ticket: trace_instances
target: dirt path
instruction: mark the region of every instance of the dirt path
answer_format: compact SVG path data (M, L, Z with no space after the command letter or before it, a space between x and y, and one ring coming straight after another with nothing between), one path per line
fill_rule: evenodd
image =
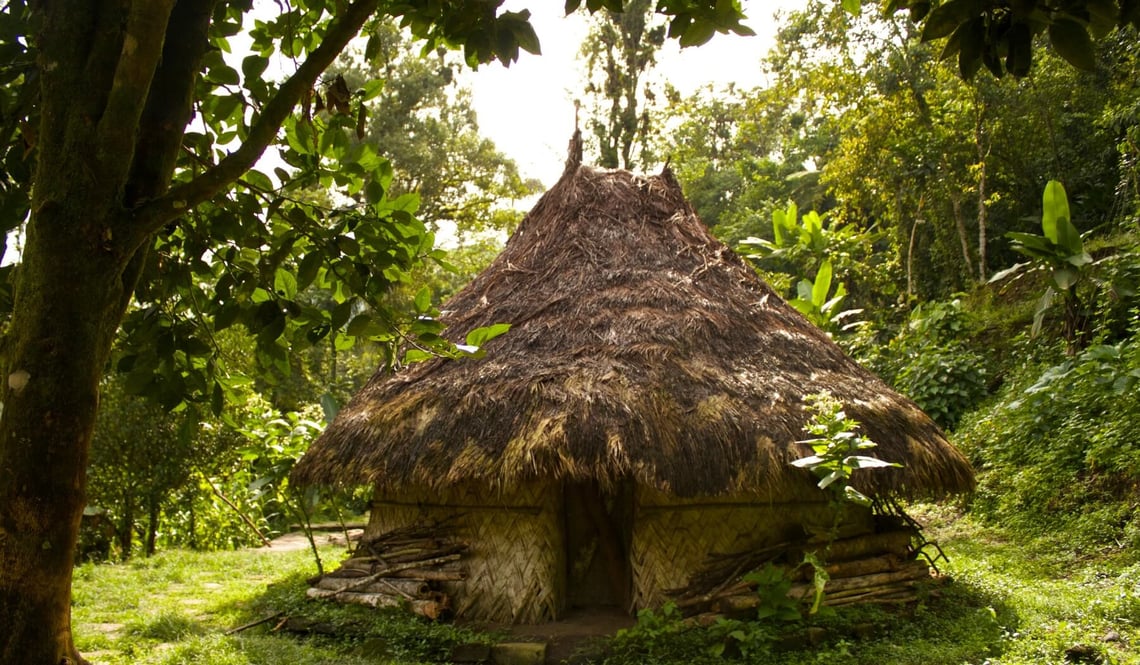
M277 552L295 551L310 548L309 542L303 531L295 531L272 539L270 546L261 548ZM333 544L342 546L346 545L344 533L339 531L318 531L314 533L314 539L318 546ZM364 530L357 528L350 528L348 531L349 537L353 542L358 541Z

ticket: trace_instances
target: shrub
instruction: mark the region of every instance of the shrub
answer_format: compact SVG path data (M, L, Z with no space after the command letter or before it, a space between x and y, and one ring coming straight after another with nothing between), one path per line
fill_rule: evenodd
M1140 498L1140 410L1140 315L1135 315L1131 334L1120 343L1093 345L1077 356L1049 366L1031 365L1013 378L991 406L966 419L955 438L983 473L973 509L979 515L1026 531L1066 530L1079 547L1117 546L1131 539L1140 526L1135 510Z

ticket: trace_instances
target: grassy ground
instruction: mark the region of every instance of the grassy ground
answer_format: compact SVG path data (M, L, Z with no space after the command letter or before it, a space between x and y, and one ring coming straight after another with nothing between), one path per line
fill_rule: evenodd
M123 564L85 565L76 570L73 616L77 645L96 664L292 665L439 662L453 643L491 639L450 626L431 625L397 615L304 601L304 579L315 571L308 551L249 550L236 552L201 553L173 551ZM752 650L746 662L787 663L957 665L961 664L1018 665L1076 662L1140 665L1140 594L1140 564L1137 553L1116 552L1076 555L1055 539L1028 542L960 518L932 529L952 561L944 568L955 580L913 611L897 615L865 608L822 619L809 644ZM612 663L718 662L708 651L709 636L665 631L610 645L605 658ZM279 611L338 626L348 637L301 637L273 630L276 621L228 636L228 629ZM325 548L325 561L339 559L340 549Z

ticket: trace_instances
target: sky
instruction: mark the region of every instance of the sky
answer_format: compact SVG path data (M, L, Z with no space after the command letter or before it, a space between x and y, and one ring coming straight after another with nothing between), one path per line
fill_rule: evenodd
M495 62L463 75L471 89L481 131L518 164L524 177L536 177L547 187L552 186L562 172L568 142L573 130L575 89L580 89L585 70L576 60L578 49L587 31L588 17L581 13L564 17L561 0L506 0L503 10L529 9L543 52L539 57L525 52L509 69ZM772 13L802 5L802 0L743 0L746 22L757 34L751 37L718 34L704 46L681 49L670 39L657 59L658 86L666 79L683 94L689 94L710 83L719 88L731 82L746 88L765 83L759 63L773 43L776 26Z

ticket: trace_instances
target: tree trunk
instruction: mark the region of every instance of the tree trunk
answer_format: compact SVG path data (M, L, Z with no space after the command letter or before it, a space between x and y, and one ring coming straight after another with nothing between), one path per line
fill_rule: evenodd
M972 259L970 253L968 236L964 218L962 214L961 201L958 195L953 195L951 198L952 210L959 239L964 262L966 267L966 274L972 276L974 273Z
M134 511L133 494L128 494L125 498L123 510L117 534L120 548L120 557L124 562L130 558L133 540L134 526Z
M146 556L153 556L156 552L156 540L160 514L160 502L158 497L152 496L149 501L148 514L148 524L147 533L145 541L145 550Z
M0 422L0 627L0 662L9 665L54 665L83 662L72 645L70 608L71 579L77 533L85 503L86 469L98 402L98 386L116 330L136 283L142 251L117 244L118 231L130 226L122 197L132 154L119 149L137 128L137 105L129 102L133 94L145 94L126 73L116 77L127 25L141 37L128 54L142 60L161 47L164 24L155 35L146 31L151 13L169 12L171 0L157 1L127 19L127 8L117 3L63 2L41 4L39 138L27 238L14 284L13 314L3 348L2 394L3 412Z
M98 382L131 286L123 282L125 261L109 255L100 248L107 217L98 213L103 206L80 181L54 187L50 176L40 173L34 199L33 214L16 289L16 307L7 341L3 391L3 416L0 426L0 527L0 624L8 633L0 644L0 661L8 665L81 663L71 641L70 612L71 575L78 527L83 511L89 446L96 415Z
M978 157L978 256L978 281L984 283L987 278L986 262L987 224L987 208L986 203L987 191L987 182L986 163L989 152L984 130L985 112L985 104L976 100L977 110L975 128L975 145Z
M0 663L7 665L56 665L82 663L71 638L70 597L74 551L85 500L86 468L98 401L98 387L116 331L135 288L148 249L156 233L191 208L210 199L247 171L273 139L297 102L377 9L378 0L356 0L339 7L321 42L259 112L241 147L174 193L168 191L191 111L195 84L209 42L207 35L216 0L60 0L33 3L35 33L26 37L38 47L39 123L27 240L14 282L13 314L2 345L0 367Z

